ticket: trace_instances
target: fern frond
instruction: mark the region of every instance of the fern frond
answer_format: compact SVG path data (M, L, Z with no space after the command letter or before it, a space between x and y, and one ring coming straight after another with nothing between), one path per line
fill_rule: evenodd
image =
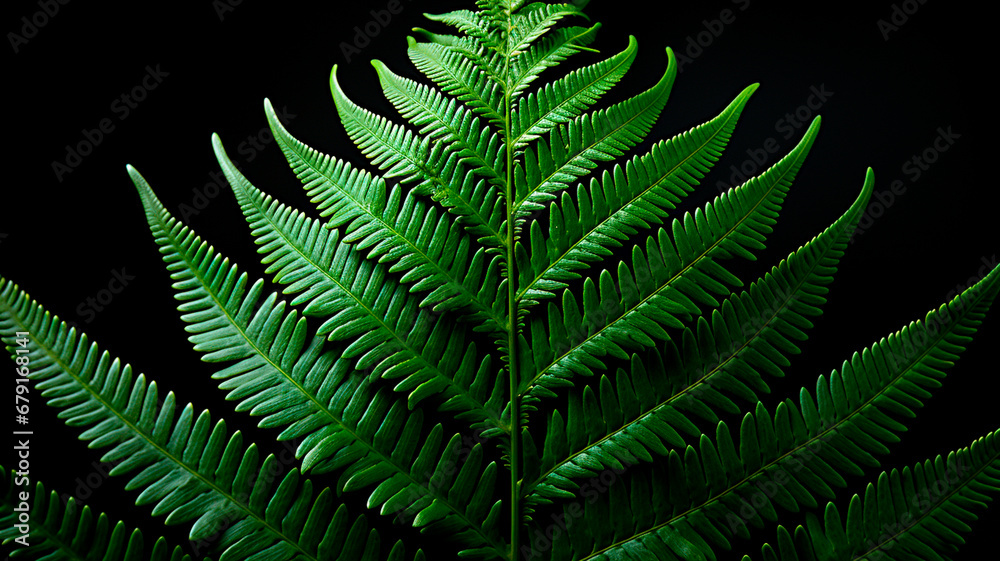
M489 23L483 19L482 14L471 10L456 10L442 14L424 14L429 20L439 22L453 27L484 45L493 48L499 48L501 39L495 31L490 29Z
M632 483L632 494L622 491L609 497L611 511L622 511L629 496L641 498L643 502L631 505L655 516L655 524L634 526L634 520L616 528L579 528L572 546L582 560L609 560L628 551L657 551L668 549L687 551L689 555L711 557L715 548L729 550L731 536L748 537L747 525L761 527L764 520L776 520L775 506L796 512L800 506L817 507L816 494L833 499L832 486L845 487L844 475L862 475L861 466L878 467L874 454L887 454L886 444L895 442L906 426L896 418L915 417L913 410L929 398L977 328L1000 288L1000 266L983 279L938 309L846 361L841 369L817 380L816 399L803 387L798 407L790 399L778 404L773 416L761 403L742 419L737 446L725 422L718 423L715 442L703 434L697 447L669 451L667 469L645 480L638 476ZM669 497L664 504L649 498L652 485L652 495ZM773 492L763 493L757 485L768 485Z
M555 291L567 287L566 281L580 277L578 271L612 254L612 250L642 229L661 224L663 219L714 165L724 150L745 104L756 89L756 84L748 87L714 119L666 141L659 142L645 155L635 157L623 167L617 165L599 181L593 178L589 188L578 187L575 199L564 191L560 203L552 203L549 208L547 239L532 225L530 241L534 260L526 263L519 270L531 273L531 280L519 287L518 296L521 306L533 306L539 299L555 296Z
M336 76L337 68L336 64L330 74L330 87L342 123L348 134L359 148L379 169L386 170L385 178L401 177L402 182L419 181L415 189L422 194L432 194L436 186L447 185L439 165L448 158L443 152L443 145L439 143L432 144L429 137L417 135L410 130L358 106L348 98L341 88Z
M525 384L524 394L535 397L553 394L552 388L570 385L569 378L578 375L591 375L594 368L604 369L601 358L608 355L627 360L626 350L653 346L656 340L670 339L665 327L683 328L681 321L701 313L697 303L715 308L720 304L711 293L724 296L730 291L725 284L739 286L741 281L716 262L736 255L753 259L749 250L763 248L762 241L771 230L789 188L811 147L819 128L818 116L800 142L781 160L762 174L719 196L705 207L671 222L672 237L663 229L646 240L644 252L639 245L633 247L631 269L622 262L618 268L618 283L606 269L600 273L598 284L588 277L583 284L583 315L575 297L564 290L561 310L549 303L549 337L533 337L535 376Z
M390 277L384 265L366 260L357 249L341 241L337 230L328 230L316 221L274 200L254 187L231 163L216 135L212 141L219 161L258 243L269 274L274 273L276 282L289 285L283 291L289 294L299 293L291 305L306 304L303 314L327 318L317 331L331 340L349 341L341 357L356 360L356 368L369 371L372 378L400 379L393 390L408 393L409 407L441 392L452 410L460 410L463 418L495 428L502 426L495 402L501 399L500 378L492 379L489 371L481 372L486 380L476 380L483 385L471 389L463 378L475 371L468 356L475 356L475 348L466 345L463 331L447 318L418 307L416 299ZM485 289L478 296L485 302L496 298ZM485 390L491 396L489 402L480 401Z
M572 55L585 50L590 50L586 46L594 41L601 24L597 23L588 28L580 27L561 27L544 36L521 54L513 57L510 64L509 75L511 98L515 101L519 99L523 91L529 87L545 69L557 66Z
M323 216L330 216L328 227L346 226L343 241L367 252L367 258L389 264L389 273L403 273L400 281L413 285L410 291L429 292L420 303L420 307L432 307L437 312L462 310L468 314L467 321L477 324L476 330L501 333L507 329L502 308L496 302L480 300L479 294L495 294L500 281L499 263L487 263L486 249L480 248L473 256L470 240L459 231L459 226L445 214L439 216L437 207L420 200L411 193L404 195L399 185L389 189L382 178L358 172L347 163L320 153L294 138L282 127L269 103L265 103L268 118L275 136L293 170L303 183L307 191L320 206Z
M460 463L453 443L462 439L456 434L442 451L439 424L427 439L419 439L423 427L422 412L407 413L405 404L370 386L365 377L354 373L350 363L322 349L325 338L317 335L306 349L306 321L293 311L286 313L273 294L261 303L261 281L256 281L246 295L247 278L192 231L175 220L159 202L143 178L132 168L128 169L141 194L151 228L172 273L185 320L196 350L206 352L206 362L239 362L215 374L222 389L230 390L228 398L241 400L237 410L250 410L250 415L263 416L261 427L284 428L278 440L303 439L295 455L302 459L303 471L325 472L341 470L337 489L350 491L378 484L380 488L369 497L369 506L421 525L447 526L464 543L473 547L491 543L493 553L503 550L502 542L496 543L492 523L487 525L486 514L490 511L481 494L469 505L454 500L471 498L471 483L488 497L493 493L495 466L487 466L479 480L454 478L452 473L434 473L426 470L427 459L456 466ZM472 456L471 473L480 473L481 446L477 444ZM472 368L473 348L462 365ZM418 451L419 462L412 456Z
M685 327L679 347L669 340L663 354L656 352L646 361L633 354L630 375L620 369L613 385L608 376L602 376L596 390L585 386L582 396L572 395L565 422L559 410L552 411L538 478L525 488L539 500L555 496L569 497L578 486L574 480L597 476L603 469L624 469L625 465L655 461L673 449L685 449L687 441L699 439L704 431L693 422L691 415L714 425L719 421L718 412L737 414L741 410L732 399L755 404L760 393L770 392L761 374L782 376L781 368L789 364L785 355L800 352L794 341L804 339L803 330L813 327L808 317L820 315L826 292L853 231L872 193L874 178L870 169L861 193L847 211L828 228L787 257L763 277L751 284L749 290L727 298L709 321L700 316L696 331Z
M7 345L13 345L14 332L31 332L30 377L52 406L59 407L67 425L84 429L79 438L90 441L90 448L114 447L100 458L105 462L119 462L110 474L119 475L138 471L125 486L127 490L141 490L136 505L153 504L152 515L166 515L166 524L193 523L189 535L192 541L208 539L225 527L217 543L221 561L242 560L254 554L278 561L292 559L327 559L337 556L354 561L401 560L404 553L401 541L394 545L388 555L380 554L379 536L362 517L350 519L344 506L336 508L328 488L315 495L311 481L302 479L293 467L282 479L267 475L281 469L273 454L261 462L256 446L245 447L240 432L230 433L223 420L213 424L207 410L196 416L190 403L178 413L172 391L160 400L156 382L148 382L142 374L134 378L131 367L118 361L44 309L13 284L0 277L0 334Z
M461 36L450 34L444 34L436 33L420 27L415 27L411 30L416 33L428 42L445 46L465 48L475 45L475 41L466 36Z
M762 548L762 557L767 561L854 561L883 559L905 561L916 559L943 561L965 544L961 534L971 531L970 525L1000 491L1000 434L993 432L972 442L971 446L951 452L945 459L940 456L888 473L882 472L875 483L868 484L863 498L856 494L851 498L845 523L833 502L827 504L822 521L810 514L806 527L799 526L792 535L781 525L777 531L777 548L766 543Z
M576 70L559 79L544 86L535 92L519 99L516 109L512 109L513 139L510 144L518 150L558 125L565 123L577 117L622 79L634 61L637 53L637 42L634 36L630 36L629 43L624 51L603 61Z
M433 88L395 74L380 61L375 60L371 64L376 68L385 96L410 123L419 127L418 133L434 140L441 140L452 143L461 153L463 163L470 164L471 172L481 175L502 188L504 179L495 171L501 169L504 152L502 140L499 134L480 124L473 112L453 98L448 98Z
M418 135L354 104L342 91L336 78L336 66L331 75L331 88L341 120L349 134L362 150L381 169L388 169L385 178L400 176L403 183L418 181L412 192L432 197L468 222L473 221L474 233L490 236L497 227L497 219L502 217L496 193L490 193L472 178L476 175L465 168L468 160L457 146ZM488 245L504 247L507 243L502 235L500 238L487 239ZM488 150L504 150L503 146L497 146L481 136L480 144L486 143ZM499 178L503 173L502 167L494 171ZM483 224L489 224L490 228L484 232ZM498 166L502 159L495 162Z
M550 4L542 2L533 2L516 11L511 11L509 17L500 22L509 26L506 30L506 43L503 47L505 56L512 57L519 55L532 43L548 31L561 20L569 16L577 16L589 19L576 4L565 3L561 4Z
M491 52L483 47L476 51L466 51L462 49L434 43L418 43L414 38L409 38L408 54L415 67L435 83L445 93L453 96L472 110L486 118L487 122L501 130L505 121L504 112L504 83L500 77L492 77Z
M103 460L137 506L167 525L183 524L197 551L225 561L428 561L423 551L405 552L403 540L430 543L437 559L572 561L714 561L781 516L806 511L761 551L767 560L948 560L991 495L1000 492L1000 433L991 433L965 449L896 471L881 466L965 350L1000 291L1000 267L927 314L852 354L795 394L767 397L819 322L835 273L873 193L873 170L847 211L752 282L735 274L765 246L821 125L816 116L792 150L758 176L686 209L681 208L720 160L758 83L672 135L646 141L672 93L681 55L666 47L666 64L632 92L607 98L638 60L638 32L620 52L593 49L599 26L582 11L590 0L466 0L468 9L445 8L407 38L407 54L419 75L371 61L392 115L363 108L333 65L328 81L340 125L370 164L318 151L292 135L265 98L269 130L316 212L289 207L249 182L213 134L213 150L247 223L264 273L250 275L169 212L142 176L127 165L166 268L186 338L243 424L286 445L286 455L265 454L236 429L139 374L0 276L0 342L16 360L21 392L32 389ZM0 472L0 546L30 539L14 558L191 561L162 537L145 552L143 533L27 482L24 458L16 487ZM401 13L390 2L339 46L348 60ZM837 509L849 482L884 469L875 481ZM696 37L712 37L732 14L723 13ZM78 311L117 291L117 278ZM571 68L562 64L580 52L595 53ZM15 525L30 517L30 534Z
M539 138L533 147L525 148L522 168L515 172L516 200L512 214L520 225L531 213L544 210L544 205L555 198L554 193L567 188L570 182L583 178L597 166L596 162L612 160L642 141L651 129L668 99L677 70L677 63L672 50L667 48L668 66L660 80L647 91L607 108L584 114L550 132L549 139Z
M81 506L72 496L64 503L55 491L46 494L43 482L36 482L31 502L22 501L15 494L16 471L8 471L0 466L0 487L3 491L0 497L0 538L6 546L16 539L23 539L25 544L13 550L9 559L31 558L56 561L62 559L85 561L191 561L190 557L178 545L171 548L164 537L159 537L147 555L142 532L136 527L130 532L122 520L113 525L105 512L97 515L86 505ZM18 524L30 529L30 533L21 533ZM19 519L22 512L30 516L26 522Z
M504 147L500 135L479 124L479 118L453 99L449 100L435 90L394 74L383 65L375 61L385 94L403 116L421 128L418 133L440 141L453 143L461 166L468 166L468 171L463 171L462 180L448 185L438 186L433 194L435 199L451 212L459 216L459 222L485 246L503 247L506 243L500 229L504 218L503 206L499 196L505 180L497 171L503 169ZM477 175L496 187L492 189L476 179Z

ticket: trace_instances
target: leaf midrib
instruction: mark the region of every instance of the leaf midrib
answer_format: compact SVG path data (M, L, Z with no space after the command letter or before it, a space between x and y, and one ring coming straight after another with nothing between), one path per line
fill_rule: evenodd
M352 436L355 442L362 443L370 452L375 454L386 463L393 466L416 486L425 489L429 495L438 498L461 519L496 550L496 545L483 533L481 528L467 517L465 513L453 506L446 496L435 493L413 477L409 470L399 465L393 460L377 449L330 411L328 407L317 399L286 371L273 361L268 353L264 352L237 322L217 297L215 291L205 288L211 286L204 278L199 270L189 258L186 251L177 251L188 265L188 269L193 273L216 305L216 309L222 313L230 324L251 347L256 354L261 357L288 381L293 385L298 392L312 402L318 410ZM164 224L162 218L159 214L161 230L167 231L175 250L182 247L177 242L172 230Z
M453 380L442 373L440 369L430 363L421 353L416 351L380 318L373 310L329 273L327 269L320 266L300 249L297 241L290 239L268 214L262 211L253 194L248 192L245 187L240 185L240 189L253 207L256 215L262 217L276 234L286 242L286 247L291 247L299 257L341 290L353 300L390 335L399 345L410 353L428 368L447 381L448 386L466 395L471 403L475 404L483 418L492 420L496 426L502 428L500 421L491 415L490 411L455 384ZM289 209L300 217L309 219L297 211ZM262 192L257 191L261 199L266 199ZM277 204L276 200L271 199L271 204Z
M382 217L374 212L365 204L354 196L348 189L339 187L309 159L303 157L299 150L293 151L300 161L315 172L318 176L323 178L325 183L348 197L373 220L378 222L385 229L390 231L398 240L402 240L411 250L415 254L419 255L424 262L432 265L439 275L447 279L447 284L458 288L465 298L479 310L487 315L495 325L495 329L505 333L510 327L504 325L504 321L496 316L492 309L479 300L478 295L474 294L462 283L457 281L450 272L441 267L437 260L431 258L421 249ZM385 180L377 177L376 181Z
M596 447L615 436L627 432L628 428L648 418L663 408L678 400L705 383L725 366L736 359L762 332L785 309L786 305L806 282L821 262L821 257L816 262L807 275L788 292L788 296L778 301L780 305L774 307L773 311L760 328L755 331L741 346L734 351L721 363L704 375L680 391L636 418L593 443L567 457L535 481L532 488L541 483L557 469L565 465L578 456ZM835 241L822 255L824 256L836 245Z
M888 549L892 547L892 542L898 543L898 537L907 534L917 527L924 519L931 516L937 509L942 507L950 498L966 488L970 484L982 473L1000 458L1000 447L997 447L993 452L991 460L983 463L979 469L976 469L973 476L968 478L962 485L953 491L949 492L940 500L936 502L934 508L927 508L913 523L902 530L890 535L887 539L882 541L875 547L852 557L852 561L858 559L864 559L873 552L877 552L883 550L884 545L889 544ZM971 447L966 449L968 454L972 454ZM958 532L951 528L949 528L957 534Z
M251 510L248 505L244 505L236 500L234 496L226 492L212 481L182 461L155 441L152 437L119 412L87 383L74 373L59 356L53 354L47 344L39 348L82 388L90 394L92 398L121 421L134 434L138 435L163 457L182 468L203 482L210 490L215 492L245 512L265 528L284 541L290 544L304 556L317 561L322 561L304 550L298 542L293 540ZM30 326L25 325L9 306L5 303L9 316L27 331L31 330ZM75 342L79 345L81 341L79 339Z
M662 523L606 547L599 551L593 553L580 561L587 561L595 556L664 527L687 516L692 513L698 511L719 500L750 480L754 476L765 471L769 467L777 464L797 451L822 438L857 415L860 415L862 410L870 406L874 407L873 401L891 388L920 362L944 337L943 331L939 331L940 335L934 338L934 343L930 345L921 353L901 372L870 398L859 405L848 415L799 445L762 466L751 475L747 476L704 502ZM970 310L981 304L981 297L974 306L965 305L965 310ZM968 315L967 311L960 316L964 320ZM957 326L961 320L955 322L952 326Z
M519 299L551 271L577 247L608 222L638 200L642 198L665 181L698 153L723 131L734 113L727 116L721 127L715 132L693 152L664 174L648 187L637 194L630 200L597 224L589 231L571 245L563 252L543 271L517 294Z
M545 367L528 383L522 393L528 393L539 379L543 377L550 369L572 353L578 350L585 344L596 338L605 330L623 320L631 313L635 312L642 305L668 287L696 264L707 257L721 242L729 237L732 233L755 213L757 209L781 183L784 178L796 166L792 164L775 180L769 189L762 194L757 202L728 230L686 266L682 268L672 277L657 289L641 300L613 321L602 327L593 334L581 341L572 348ZM795 164L799 162L804 155L796 154Z
M565 97L539 117L522 131L518 135L511 144L520 147L521 139L528 135L536 136L544 133L545 129L533 132L534 127L545 128L539 124L547 121L550 125L555 126L570 119L559 121L549 119L550 115L556 114L557 110L574 101L585 91L589 91L594 85L606 79L621 67L631 63L634 57L625 56L622 60L613 65L590 82L581 84L580 88ZM578 78L587 67L584 67L566 76L567 83L583 82L583 78L575 81L570 78ZM543 89L557 90L558 81L546 85ZM519 98L519 109L522 102L527 104L527 98ZM617 56L625 54L627 50Z

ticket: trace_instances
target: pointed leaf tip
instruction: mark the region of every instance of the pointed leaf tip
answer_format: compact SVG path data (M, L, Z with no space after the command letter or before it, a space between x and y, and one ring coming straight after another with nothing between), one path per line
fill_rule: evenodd
M126 170L133 184L139 193L141 198L145 199L147 195L152 195L154 196L151 188L148 183L140 173L130 164L126 164Z
M336 64L331 68L330 79L329 77L331 91L334 93L341 90L337 76L337 70L338 66Z

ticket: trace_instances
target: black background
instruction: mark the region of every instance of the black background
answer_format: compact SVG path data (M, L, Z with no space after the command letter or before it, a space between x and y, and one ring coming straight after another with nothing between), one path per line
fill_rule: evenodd
M405 57L405 36L414 25L440 29L420 16L471 4L402 0L403 10L350 58L343 48L386 2L317 3L247 2L220 12L220 2L201 1L178 6L69 2L15 52L8 42L4 50L6 148L0 231L0 274L15 281L50 310L80 325L95 341L200 409L206 406L266 444L269 439L219 397L208 368L192 353L176 313L168 280L124 164L135 165L177 217L183 204L195 206L217 167L210 145L210 133L218 132L233 158L256 185L287 203L308 210L306 198L273 142L259 151L246 141L266 129L262 98L288 109L290 132L316 148L361 165L364 160L343 132L329 95L328 73L338 63L344 89L358 104L394 117L367 59L378 58L399 74L418 76ZM748 84L760 82L725 156L691 201L702 205L748 156L773 137L784 154L805 129L785 140L778 121L807 102L813 86L833 93L820 109L824 125L759 261L738 269L756 277L838 217L856 197L868 165L876 172L876 191L888 191L891 180L901 180L906 188L851 247L843 260L823 316L792 368L788 389L809 386L851 354L943 303L996 256L998 238L994 218L993 95L984 81L995 66L988 15L964 3L927 0L887 37L876 22L892 17L892 2L870 2L861 8L837 4L715 0L688 4L596 1L587 9L593 20L604 23L596 46L605 57L625 47L629 33L639 38L640 53L630 73L608 100L634 95L653 84L666 65L665 45L686 56L669 102L650 139L665 138L712 118ZM988 317L971 347L883 464L887 470L960 447L998 427L996 369L992 353L1000 341L997 317ZM71 492L100 455L76 439L36 397L33 410L32 469L58 491ZM248 230L230 193L222 191L185 222L256 277L262 274ZM146 507L129 509L117 480L100 484L86 502L157 535L163 528ZM73 171L58 179L51 166L108 117L115 125ZM169 74L122 120L111 104L141 83L148 65ZM902 166L932 145L940 127L961 135L918 179ZM992 548L1000 509L983 516L957 559L973 559ZM81 307L122 271L135 279L98 314L86 315ZM2 20L5 32L21 33L22 20L41 10L35 2L5 2ZM691 46L726 8L736 16L716 37L703 34L701 51ZM734 548L758 556L760 543L774 538L769 530ZM575 66L598 57L584 54L570 60ZM179 544L186 528L167 532Z

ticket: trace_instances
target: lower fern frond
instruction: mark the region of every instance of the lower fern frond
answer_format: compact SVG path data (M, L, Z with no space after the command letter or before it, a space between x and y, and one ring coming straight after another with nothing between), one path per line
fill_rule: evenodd
M724 421L718 424L715 441L703 434L696 447L670 451L664 467L631 477L628 485L616 485L615 490L586 508L585 521L566 532L556 545L556 550L584 561L609 561L631 553L650 555L672 553L662 559L713 559L716 550L730 550L732 537L749 537L749 527L763 528L764 522L777 520L777 508L792 511L817 506L816 495L833 499L832 487L845 487L845 475L863 475L862 466L873 467L880 465L874 456L888 453L887 445L896 442L906 420L929 398L984 317L1000 289L1000 266L980 281L920 320L855 355L828 378L819 376L815 398L803 387L798 407L789 399L779 404L772 415L762 403L744 417L736 440ZM601 512L645 512L639 522L628 516L619 523L606 523Z
M10 559L26 558L51 560L64 559L83 561L191 561L191 557L183 552L180 546L170 547L165 538L161 537L156 540L151 551L146 551L142 532L137 527L130 532L122 520L112 525L105 512L96 516L87 505L81 506L72 496L64 503L55 491L46 494L43 482L36 482L30 503L16 496L14 483L18 478L16 470L9 472L0 466L0 539L5 545L15 541L21 546L13 550Z
M778 526L776 547L766 543L761 549L764 561L909 561L916 560L943 561L965 544L961 534L970 532L972 523L977 520L977 511L985 510L994 497L1000 494L1000 433L992 432L965 448L902 469L882 472L875 483L869 483L863 497L855 494L850 501L845 524L833 502L828 503L822 520L810 514L805 527L797 527L793 535L783 526Z
M736 256L755 259L750 250L764 248L763 241L771 231L786 196L818 133L821 120L817 117L794 149L761 175L719 196L705 207L672 222L669 233L664 227L632 247L632 267L622 262L617 269L618 280L606 269L584 281L581 298L565 289L560 310L550 302L548 317L549 337L536 336L532 339L535 375L525 382L522 393L532 399L556 394L553 389L572 385L572 378L606 368L603 358L608 355L627 360L626 349L633 351L654 346L656 341L669 339L666 328L683 328L683 322L702 313L700 306L719 307L717 296L728 296L730 286L740 286L742 282L718 262Z
M80 439L89 440L91 448L114 447L100 459L104 462L119 462L110 474L117 475L138 471L125 486L128 491L141 489L136 504L153 504L152 515L166 515L166 524L192 523L191 540L211 539L223 527L217 543L221 561L237 561L257 553L275 561L298 559L319 561L338 555L350 561L401 560L404 554L402 542L396 542L386 557L377 532L369 529L363 516L351 519L343 505L336 507L329 488L315 494L310 480L302 479L295 468L280 479L267 474L280 472L277 458L271 454L261 463L256 446L245 447L240 432L230 434L223 420L213 424L207 410L196 416L190 403L177 413L173 392L160 399L156 384L141 375L133 378L132 367L120 363L48 312L12 283L0 277L0 337L11 346L16 332L31 332L29 359L34 368L29 376L51 405L65 409L59 414L69 426L83 428Z
M274 293L262 300L262 281L256 281L247 291L248 278L214 249L168 213L137 170L129 169L144 204L148 221L170 271L191 340L206 362L236 362L213 375L231 399L240 400L237 410L264 417L258 426L283 429L278 440L302 439L296 452L304 471L321 473L339 470L338 490L354 490L377 486L368 499L368 506L385 514L398 513L398 519L435 530L445 526L464 545L499 552L505 549L494 528L499 502L492 505L487 501L493 495L496 466L491 464L480 474L482 447L477 443L462 467L465 477L427 469L428 462L456 466L461 463L454 442L462 441L458 434L444 441L440 425L423 437L423 411L407 411L406 402L384 388L378 388L336 350L324 349L324 336L307 337L306 319L287 309ZM458 384L478 371L469 357L458 370Z
M802 340L811 323L806 317L820 315L825 293L848 242L852 230L867 205L875 179L869 169L862 192L844 215L740 294L730 296L711 316L711 322L700 316L696 329L685 328L677 344L668 340L663 353L655 352L644 361L633 355L630 374L620 370L614 384L603 374L596 387L586 386L582 395L572 393L565 423L559 410L554 410L548 428L539 479L526 485L527 494L544 503L546 496L572 496L579 480L597 476L602 469L622 469L623 464L657 461L655 456L664 457L670 448L683 449L687 442L696 443L703 431L694 421L703 420L714 427L723 412L735 414L741 410L732 399L754 404L769 389L761 374L782 375L781 367L789 365L785 356L799 351L793 340Z
M327 318L317 331L331 340L345 340L351 342L343 351L343 357L355 360L356 368L369 371L372 378L398 379L394 391L407 392L411 409L426 398L439 394L446 399L461 400L464 416L497 428L503 426L493 402L478 401L457 379L459 365L476 355L474 346L465 344L465 333L449 318L419 307L418 299L409 293L406 287L393 281L384 265L366 260L358 250L341 241L339 231L326 229L318 222L264 194L246 180L227 157L219 139L215 136L213 143L219 160L264 256L262 260L278 284L287 284L284 293L299 293L291 305L305 304L304 315ZM484 301L494 301L494 294L480 294ZM491 380L488 386L491 391L498 386Z

